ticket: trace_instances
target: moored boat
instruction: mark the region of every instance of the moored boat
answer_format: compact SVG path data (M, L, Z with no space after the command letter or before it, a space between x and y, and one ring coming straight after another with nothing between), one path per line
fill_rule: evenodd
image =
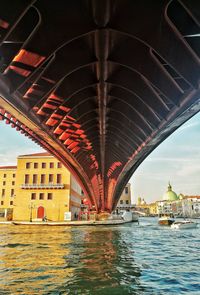
M171 228L176 229L191 229L196 228L198 224L197 223L190 220L181 220L183 221L178 221L174 222L171 226Z
M139 222L139 214L137 212L133 211L132 212L132 221L135 222Z
M12 224L17 225L47 225L47 223L45 222L39 222L41 221L36 222L32 221L34 222L26 221L12 221Z
M127 220L124 220L120 219L121 220L112 220L96 221L92 220L76 221L68 221L52 222L54 221L48 222L37 222L19 221L13 221L12 224L15 225L19 225L38 226L83 226L106 225L112 225L110 226L116 225L120 225L131 221Z

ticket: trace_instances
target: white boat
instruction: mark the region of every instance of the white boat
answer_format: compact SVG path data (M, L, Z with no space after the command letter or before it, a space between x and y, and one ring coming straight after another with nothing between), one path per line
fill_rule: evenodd
M139 214L137 212L133 211L132 212L132 221L135 222L139 222Z
M182 221L178 221L174 222L171 226L171 228L176 229L189 229L196 228L198 224L197 223L190 220L184 220Z
M131 222L133 220L132 217L132 212L130 211L124 211L122 215L122 219L127 222Z
M111 216L107 219L112 220L123 220L127 222L139 222L139 214L135 211L124 211L117 214L113 214L115 213L111 214Z
M139 222L139 216L137 212L128 211L124 211L122 215L122 219L127 222Z

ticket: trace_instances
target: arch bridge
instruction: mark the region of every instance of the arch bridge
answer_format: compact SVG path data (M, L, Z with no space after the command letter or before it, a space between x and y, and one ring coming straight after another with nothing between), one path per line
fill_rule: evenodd
M97 211L113 211L125 185L135 170L153 149L200 109L199 81L200 75L200 1L194 0L64 0L57 1L40 0L0 0L0 119L37 143L57 157L76 177L90 201Z

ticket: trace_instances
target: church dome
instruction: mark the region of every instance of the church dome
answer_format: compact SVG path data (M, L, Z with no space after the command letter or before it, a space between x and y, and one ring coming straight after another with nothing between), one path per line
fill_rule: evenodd
M173 191L172 190L172 186L169 184L171 183L169 183L167 192L165 194L164 192L163 199L163 200L172 201L178 200L178 198L177 194Z

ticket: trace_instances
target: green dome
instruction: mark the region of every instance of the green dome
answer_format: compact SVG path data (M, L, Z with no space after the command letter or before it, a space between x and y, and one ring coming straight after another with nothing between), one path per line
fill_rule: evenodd
M167 192L163 195L163 200L173 201L178 200L178 198L177 194L173 191L172 192L172 188L170 184L171 183L169 183Z

